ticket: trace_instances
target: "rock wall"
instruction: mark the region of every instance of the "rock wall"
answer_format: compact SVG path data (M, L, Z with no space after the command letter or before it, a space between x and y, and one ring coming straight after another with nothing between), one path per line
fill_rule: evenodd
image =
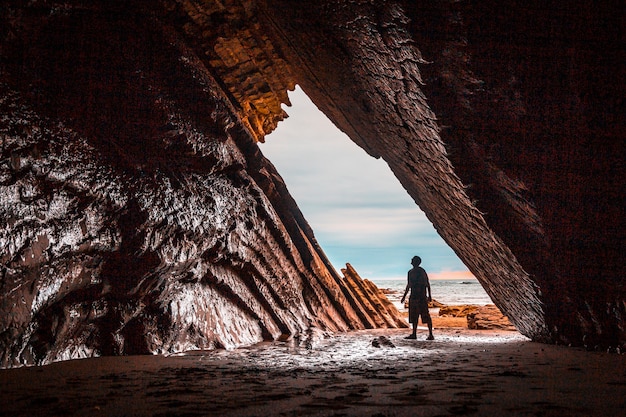
M279 0L267 0L263 12L268 30L288 59L297 81L320 109L370 155L383 158L439 232L484 286L489 295L521 332L535 340L576 344L615 346L626 342L626 315L625 265L621 247L626 231L623 198L625 172L624 119L625 74L624 11L620 2L569 2L428 1L355 1L335 0L293 3Z
M264 340L311 337L312 330L331 331L402 325L402 321L379 322L363 307L371 301L345 290L346 284L330 265L276 170L259 152L256 137L277 120L257 103L286 97L285 84L269 76L265 85L279 86L281 93L249 101L251 107L242 110L227 80L217 77L223 69L210 67L213 57L198 55L182 27L192 21L172 19L172 8L147 8L115 2L67 2L62 5L36 2L6 2L1 6L0 93L0 267L0 365L42 364L57 360L104 355L159 353L247 345ZM260 81L250 84L266 91ZM238 55L255 51L243 48Z

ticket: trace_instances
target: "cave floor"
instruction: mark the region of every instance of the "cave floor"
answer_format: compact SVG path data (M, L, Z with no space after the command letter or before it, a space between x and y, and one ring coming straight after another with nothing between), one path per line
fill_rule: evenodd
M516 332L473 331L465 329L435 329L435 341L425 341L425 330L420 328L417 340L405 340L406 330L372 330L333 335L306 347L296 346L293 342L265 343L249 348L226 351L205 351L169 356L110 357L62 362L46 366L0 370L0 415L61 416L375 416L519 415L524 416L620 416L626 408L626 368L624 355L533 343Z

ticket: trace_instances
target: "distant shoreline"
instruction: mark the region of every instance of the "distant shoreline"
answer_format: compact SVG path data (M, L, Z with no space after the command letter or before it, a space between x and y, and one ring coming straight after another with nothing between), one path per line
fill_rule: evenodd
M432 297L445 305L463 305L467 304L484 305L494 304L478 281L474 279L461 279L432 280L431 285ZM386 280L371 280L377 287L385 292L389 300L400 309L400 300L406 286L406 279L388 279Z
M434 272L428 271L429 280L433 281L436 280L471 280L478 281L476 277L469 271L465 270L466 271L442 271ZM402 280L406 280L406 274L401 276L391 277L384 277L370 278L371 281L376 282L387 281Z

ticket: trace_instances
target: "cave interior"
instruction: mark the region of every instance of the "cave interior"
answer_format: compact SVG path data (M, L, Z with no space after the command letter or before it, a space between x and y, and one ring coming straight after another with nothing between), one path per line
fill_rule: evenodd
M0 362L4 367L95 356L181 352L192 349L233 348L267 340L314 337L315 331L340 332L353 329L407 326L350 267L339 274L330 263L275 168L257 146L287 116L288 92L298 84L333 123L371 156L385 160L401 184L518 330L534 341L582 346L622 347L626 341L626 290L624 284L624 116L625 78L624 15L620 2L540 1L365 1L323 0L311 3L274 0L82 1L8 0L0 3L0 255L3 279L0 289Z

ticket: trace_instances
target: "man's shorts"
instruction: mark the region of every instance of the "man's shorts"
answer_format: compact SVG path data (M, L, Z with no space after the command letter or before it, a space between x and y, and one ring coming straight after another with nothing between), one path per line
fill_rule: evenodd
M431 323L431 318L429 312L427 300L413 299L409 299L409 323L417 323L420 315L423 323Z

